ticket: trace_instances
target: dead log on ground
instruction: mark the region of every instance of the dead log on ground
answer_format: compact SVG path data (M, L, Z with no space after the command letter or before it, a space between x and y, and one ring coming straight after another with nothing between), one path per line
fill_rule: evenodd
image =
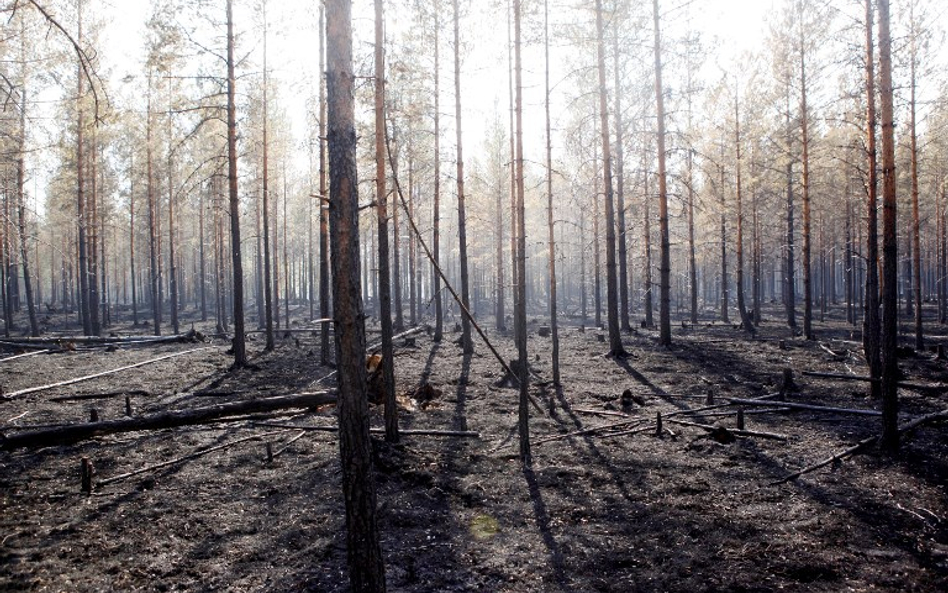
M46 385L23 389L0 396L0 401L5 400L11 400L19 396L70 385L98 378L123 371L132 369L200 351L205 350L211 347L204 347L170 354L138 363L133 364L102 372L77 378Z
M278 410L308 408L334 403L337 397L329 392L317 392L226 403L186 410L166 411L139 417L69 425L58 428L35 430L26 430L10 436L0 435L0 450L13 450L18 448L66 445L94 437L117 433L163 429L212 422L226 417Z
M832 413L873 416L880 416L881 412L875 410L842 408L826 406L785 402L780 402L781 408ZM773 402L765 402L751 399L733 398L727 400L732 404L738 405L759 406L772 406Z
M874 444L879 440L880 436L874 436L865 439L850 447L819 462L792 473L779 480L769 483L769 486L781 485L797 478L850 456ZM908 432L929 423L948 418L948 408L941 411L921 416L899 427L898 432L900 434Z

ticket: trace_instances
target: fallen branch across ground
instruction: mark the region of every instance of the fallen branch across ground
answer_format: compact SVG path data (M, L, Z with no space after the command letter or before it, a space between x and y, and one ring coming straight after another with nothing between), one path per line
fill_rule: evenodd
M779 402L781 407L789 409L814 411L832 413L873 416L878 416L882 413L875 410L842 408L817 405L783 402ZM735 398L728 398L728 401L736 405L759 406L773 406L773 402L767 402L749 399Z
M50 429L28 430L8 436L0 434L0 450L11 450L19 448L53 446L70 444L98 436L116 433L162 429L213 422L225 417L278 410L307 408L334 403L336 396L328 391L248 400L185 410L167 411L138 417L70 425Z
M480 439L480 433L475 431L461 431L430 429L400 429L398 434L405 435L447 437L472 438ZM256 423L255 426L266 427L291 429L305 431L338 432L338 426L310 426L289 424L271 423ZM370 433L375 434L384 434L385 430L382 428L370 428Z
M700 428L709 432L719 431L723 429L736 436L752 437L769 439L774 440L789 440L788 436L776 433L764 432L722 427L698 423L676 419L670 419L666 417L665 421L681 425Z
M802 375L813 377L876 383L881 381L881 379L866 376L845 374L841 373L833 373L813 371L803 371ZM906 389L928 391L948 391L948 385L942 384L934 384L916 383L905 381L898 381L898 386Z
M814 471L850 456L874 444L879 440L880 436L874 436L865 439L850 447L819 462L792 473L779 480L769 483L769 486L780 485L795 479L803 475ZM948 408L941 411L921 416L899 427L898 432L902 434L920 427L925 424L948 418Z
M206 449L202 449L180 457L136 470L118 475L107 479L101 480L96 483L96 487L100 487L104 486L145 473L155 471L225 449L250 441L263 439L272 436L285 433L285 429L262 434L245 437Z
M0 359L0 363L12 361L18 359L52 352L52 349L44 349L15 355Z
M0 401L5 400L11 400L19 396L70 385L106 376L123 371L128 370L197 352L207 349L211 347L203 347L199 348L170 354L145 361L90 375L59 382L20 390L16 391L0 396Z
M548 442L565 439L570 437L590 434L601 431L618 428L626 429L630 426L634 425L638 425L646 421L643 419L634 419L588 428L551 436L535 440L531 444L536 445Z

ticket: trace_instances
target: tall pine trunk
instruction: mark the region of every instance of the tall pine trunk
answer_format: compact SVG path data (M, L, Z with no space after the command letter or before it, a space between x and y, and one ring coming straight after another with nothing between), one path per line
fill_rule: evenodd
M755 328L753 322L748 313L745 300L744 275L744 257L743 234L744 219L742 199L742 172L741 168L742 158L742 143L740 123L739 99L735 96L735 144L736 156L735 160L736 174L736 268L737 303L742 325L750 335L755 335Z
M895 157L893 93L889 0L878 0L880 70L879 74L880 108L882 135L883 217L883 256L882 337L881 351L882 363L882 432L881 445L887 451L893 453L899 450L898 415L898 388L899 372L896 352L898 339L897 282L898 253L897 234L896 168Z
M361 297L360 274L358 181L356 167L356 139L354 113L354 76L352 70L351 6L349 0L326 0L327 44L328 131L330 186L330 203L335 333L338 370L338 406L339 440L343 489L346 510L348 570L351 590L355 593L381 593L385 591L385 575L376 517L376 495L369 428L366 388L364 311Z
M555 244L554 205L552 179L552 149L550 107L550 90L549 25L548 0L544 0L544 44L545 66L545 96L546 162L547 174L546 178L548 221L549 275L549 303L552 349L551 360L554 386L560 386L559 346L555 252ZM628 328L628 297L625 274L621 274L623 278L622 284L624 296L623 312L624 326ZM620 216L621 243L624 247L624 217ZM624 248L620 248L622 267L624 271ZM621 134L617 143L621 146ZM622 207L620 197L620 213Z
M244 279L241 253L240 208L238 190L237 161L237 130L235 96L236 91L232 5L232 0L227 0L226 11L227 29L227 124L228 170L231 249L233 288L233 314L234 332L233 345L234 367L243 367L247 365L244 319Z
M871 396L875 399L881 398L882 394L880 380L882 375L880 302L877 203L878 181L876 139L876 93L873 30L873 0L865 0L866 32L866 99L867 103L866 136L867 169L866 192L866 247L866 274L864 303L863 338L864 353L869 367L870 377L878 380L870 383Z
M455 104L457 152L457 180L458 226L458 242L462 307L470 312L470 296L468 262L466 220L464 186L464 169L462 131L461 95L460 74L460 56L459 11L458 0L453 0L454 50L454 68ZM461 314L462 333L461 342L462 350L466 355L474 352L471 330L471 323L467 316Z
M663 346L671 346L670 305L670 241L665 143L665 121L664 92L662 80L662 69L659 0L653 0L654 38L655 87L656 97L656 109L658 133L657 137L659 192L660 261L659 271L660 277L659 342Z
M597 48L598 68L600 132L602 140L604 193L606 246L607 320L610 349L610 354L617 357L626 354L622 344L618 315L618 292L616 266L616 233L611 148L609 135L605 65L604 34L602 0L596 0Z
M803 32L801 23L800 40L800 84L801 100L800 104L802 156L802 182L803 230L802 262L803 270L804 309L803 326L804 339L814 340L812 328L812 297L813 293L811 257L811 210L810 187L809 138L809 121L807 101L807 89L806 56Z
M375 53L374 57L375 75L375 86L374 105L375 117L376 201L378 248L378 284L379 314L381 329L382 367L384 394L385 440L392 443L397 442L399 438L398 429L397 405L395 395L393 328L391 305L391 277L389 263L389 251L388 206L385 160L385 102L384 53L384 20L382 0L375 0Z
M521 461L524 466L531 466L532 460L529 432L529 377L526 326L526 292L525 269L526 249L525 234L523 141L522 106L523 100L521 42L521 0L513 0L514 22L515 116L515 148L517 235L517 273L515 313L515 331L518 354L518 380L519 384L518 417L519 448Z

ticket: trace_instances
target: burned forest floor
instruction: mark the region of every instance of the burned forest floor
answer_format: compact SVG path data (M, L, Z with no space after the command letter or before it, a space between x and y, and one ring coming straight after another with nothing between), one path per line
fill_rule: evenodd
M673 346L659 348L655 331L638 328L623 336L628 358L607 357L603 332L568 322L560 329L562 387L551 385L550 338L540 336L541 317L528 327L535 407L531 409L532 467L521 466L515 429L518 393L482 342L471 356L462 356L452 320L440 344L423 332L397 342L395 365L403 429L478 432L479 438L406 435L394 446L373 435L380 529L389 591L444 592L948 591L948 440L944 423L930 423L904 436L901 454L893 459L873 447L782 484L773 483L881 432L879 416L783 407L779 392L791 404L879 411L866 383L804 372L867 376L857 332L845 323L841 309L814 325L817 341L806 342L786 328L776 308L768 312L756 337L717 321L673 328ZM336 433L296 428L335 425L333 406L256 414L185 427L111 434L71 444L0 451L0 591L347 591L344 513ZM93 408L102 421L333 388L332 369L319 365L319 335L303 321L278 334L276 351L263 353L263 334L250 335L251 368L231 371L226 338L209 336L204 342L73 344L64 336L75 324L62 315L48 323L65 337L47 352L12 358L28 351L4 346L0 363L0 402L0 433L9 438L35 427L89 422ZM948 408L948 368L933 352L906 352L899 362L909 386L900 389L900 423ZM174 357L73 384L17 395L21 391L178 354ZM515 357L512 336L488 330L491 340L508 360ZM95 466L91 494L81 491L81 458ZM148 329L121 322L109 329L121 336L148 335ZM737 399L765 398L743 406L744 434L736 430ZM381 409L372 407L372 427L383 426ZM784 384L784 369L792 369L795 390ZM929 344L948 344L948 336L932 335ZM948 329L931 322L928 331L946 335ZM211 335L214 325L196 323L195 328Z

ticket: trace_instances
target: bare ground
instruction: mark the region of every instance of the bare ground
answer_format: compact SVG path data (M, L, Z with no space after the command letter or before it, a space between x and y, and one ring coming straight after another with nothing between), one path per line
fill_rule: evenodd
M530 411L535 463L525 471L518 460L515 426L517 390L496 385L503 373L483 344L473 357L463 357L452 333L439 345L423 334L397 351L398 392L409 393L426 382L442 393L429 407L402 411L402 428L478 430L481 439L406 436L397 447L375 442L380 525L389 591L644 591L948 591L948 446L942 426L928 426L913 434L896 460L872 450L778 487L770 483L879 432L877 417L797 411L746 415L747 430L786 434L787 441L748 437L721 444L699 428L663 422L675 435L655 436L654 417L704 406L707 398L757 397L778 391L783 368L793 368L801 391L788 395L791 402L878 410L865 383L803 377L802 370L866 374L848 326L838 320L815 324L818 337L843 356L836 358L768 317L757 339L719 323L675 330L673 348L658 349L654 332L642 329L624 337L629 359L609 359L596 331L562 328L562 389L538 380L531 389L545 412ZM74 445L0 453L0 591L346 591L344 522L336 441L333 433L302 432L264 424L332 425L332 408L290 416L104 437ZM262 354L262 339L249 343L255 367L230 374L226 341L214 338L204 350L121 373L0 403L0 432L10 435L27 426L85 422L93 406L103 419L122 417L127 393L136 414L311 390L332 370L318 365L316 336L307 332L280 339L275 353ZM195 344L166 344L43 354L0 363L0 384L4 393L63 380L195 348ZM90 496L80 492L80 458L91 458L100 480L255 434L262 438L96 488ZM903 420L948 407L946 390L900 391ZM906 377L915 382L940 382L948 376L932 352L903 358ZM553 436L625 420L620 413L642 421L640 433L613 435L605 431L539 442ZM538 376L549 379L549 338L540 338L532 324L529 348ZM734 427L734 407L727 416L681 414L678 419ZM491 333L498 347L512 359L512 339ZM100 399L54 402L53 397L105 393ZM619 395L626 390L646 401L623 408ZM146 331L126 325L112 329L124 335ZM268 463L264 443L283 453ZM382 426L380 410L373 410L373 425Z

